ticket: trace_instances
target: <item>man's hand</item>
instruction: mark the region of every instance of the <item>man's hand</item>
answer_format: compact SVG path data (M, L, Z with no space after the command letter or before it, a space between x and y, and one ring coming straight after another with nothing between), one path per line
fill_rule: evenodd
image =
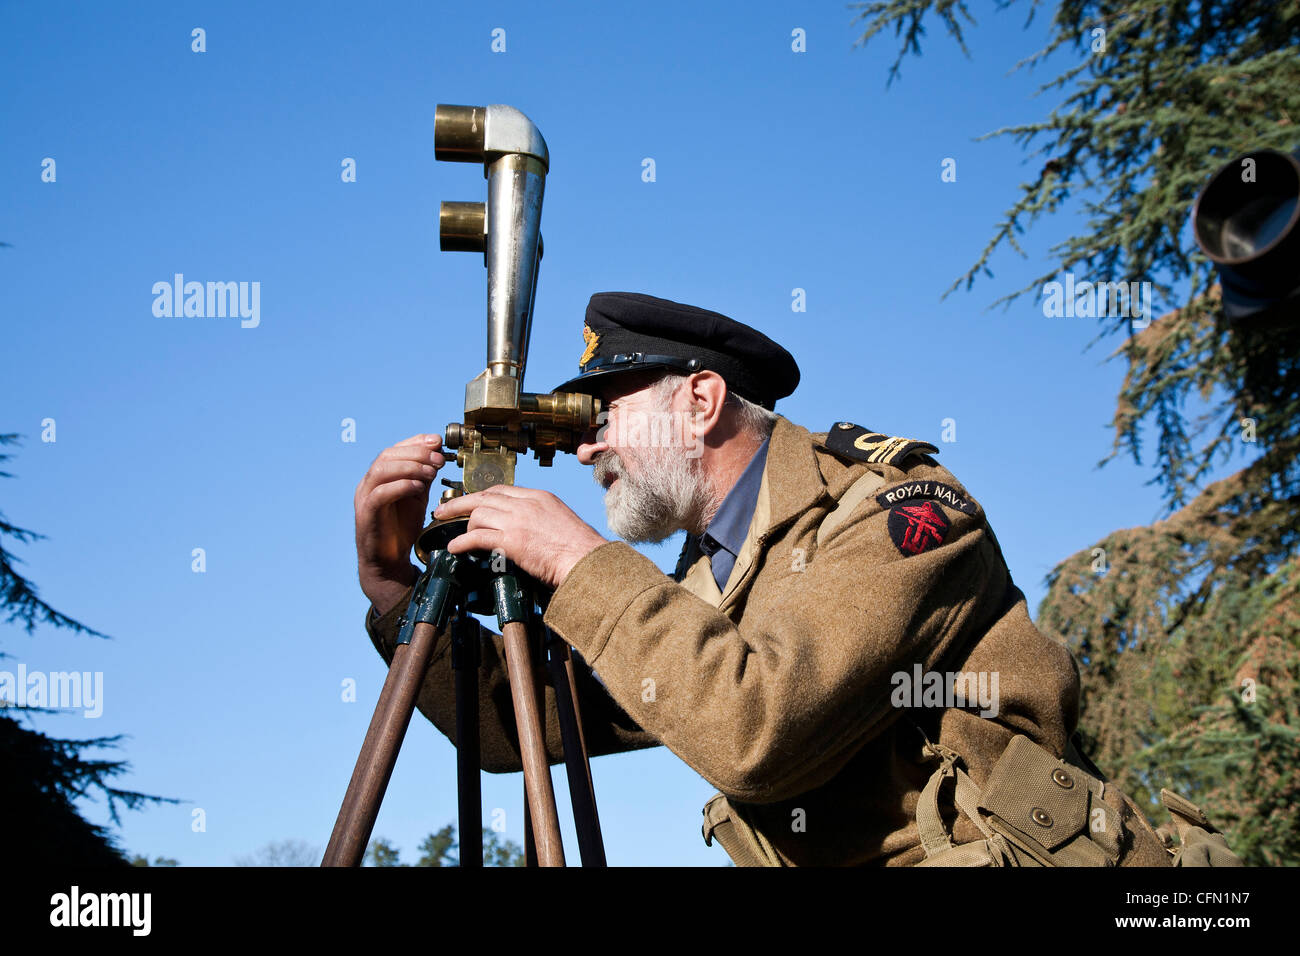
M419 434L382 451L358 485L354 498L359 577L362 589L379 613L384 613L396 604L418 577L418 572L408 557L423 526L430 488L438 471L445 463L440 434Z
M448 551L457 554L473 551L498 551L541 584L552 589L558 588L573 567L592 550L607 542L601 535L583 521L556 496L548 492L514 486L497 485L480 492L457 497L439 506L434 516L440 520L469 514L468 531L449 542Z

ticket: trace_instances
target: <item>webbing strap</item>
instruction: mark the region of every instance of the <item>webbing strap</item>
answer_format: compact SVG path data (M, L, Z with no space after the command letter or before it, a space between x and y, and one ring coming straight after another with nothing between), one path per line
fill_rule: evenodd
M977 809L981 794L979 788L969 776L959 768L957 772L957 784L955 794L955 801L957 805L976 825L986 838L993 838L994 832L983 820Z
M944 746L931 743L927 740L926 751L940 756L941 764L930 777L919 798L916 813L919 833L928 858L951 849L953 845L948 835L938 808L938 793L945 781L957 775L956 761L960 758L955 752Z
M1211 833L1217 832L1200 807L1178 794L1162 787L1160 794L1162 802L1171 815L1176 827L1180 843L1186 843L1188 834L1193 827L1200 827Z
M943 853L925 859L915 865L919 867L935 866L954 867L989 867L1002 865L1000 861L989 848L989 841L985 840L977 842L955 846Z
M736 825L732 820L726 819L716 825L710 834L705 838L706 844L711 844L711 837L717 840L724 850L738 867L760 867L765 865L763 861L751 851L737 831Z
M996 833L984 822L978 810L982 792L970 776L959 766L961 759L960 755L944 745L931 742L920 725L912 722L924 741L925 752L938 756L941 762L929 779L919 798L916 813L919 833L928 859L942 853L950 854L954 848L938 808L939 791L949 778L955 778L954 801L956 805L979 829L986 839L997 840ZM977 856L976 851L971 851L972 857Z

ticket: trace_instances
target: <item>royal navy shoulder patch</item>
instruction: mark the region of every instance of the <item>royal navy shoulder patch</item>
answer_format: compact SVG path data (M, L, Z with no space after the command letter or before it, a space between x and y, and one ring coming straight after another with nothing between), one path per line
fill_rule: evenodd
M837 422L828 430L825 446L833 452L854 460L869 463L878 463L898 466L911 456L938 453L937 447L922 441L885 435L848 422Z
M911 504L924 499L930 499L969 515L977 515L978 508L974 501L951 486L935 481L924 480L908 482L894 487L877 495L876 500L882 507L891 508L904 503Z
M887 519L890 537L903 556L913 556L932 549L944 543L951 524L940 507L930 500L916 500L892 508Z

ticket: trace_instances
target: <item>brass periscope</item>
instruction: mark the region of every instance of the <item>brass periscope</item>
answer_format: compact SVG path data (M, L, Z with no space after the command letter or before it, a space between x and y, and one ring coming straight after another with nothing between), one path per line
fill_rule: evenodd
M550 160L545 141L534 124L518 110L501 104L483 107L437 105L435 115L435 159L482 164L489 188L487 202L443 202L439 208L441 250L482 252L487 270L487 361L485 370L466 384L463 422L446 425L444 447L454 449L463 474L461 483L449 482L443 499L501 484L513 484L517 454L532 449L541 466L550 466L557 451L574 452L582 435L597 424L600 401L580 393L526 393L522 391L538 273L543 250L540 225L545 180ZM434 522L422 534L415 550L424 561L443 522Z

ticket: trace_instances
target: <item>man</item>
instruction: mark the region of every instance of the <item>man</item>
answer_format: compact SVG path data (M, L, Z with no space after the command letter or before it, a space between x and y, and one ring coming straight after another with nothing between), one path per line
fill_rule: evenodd
M448 546L455 553L498 550L553 592L544 621L573 646L586 740L592 756L665 744L720 791L705 808L704 834L744 865L1169 865L1169 852L1128 797L1086 770L1073 747L1080 683L1069 651L1034 628L980 505L933 457L936 447L839 422L816 435L773 413L775 402L793 391L800 374L791 355L761 333L719 314L644 295L605 292L591 297L578 376L557 389L595 393L610 413L604 430L586 435L576 455L604 488L609 526L629 542L658 541L680 529L689 533L672 579L623 541L607 541L551 493L505 485L443 503L436 517L469 516L467 531ZM418 571L408 559L442 455L438 435L414 437L381 453L357 489L357 539L362 588L374 604L366 623L373 643L387 662ZM520 760L501 639L484 630L480 694L483 767L492 772L518 772ZM419 699L419 709L450 738L455 726L449 635L444 630ZM548 758L563 760L554 693L546 688Z

